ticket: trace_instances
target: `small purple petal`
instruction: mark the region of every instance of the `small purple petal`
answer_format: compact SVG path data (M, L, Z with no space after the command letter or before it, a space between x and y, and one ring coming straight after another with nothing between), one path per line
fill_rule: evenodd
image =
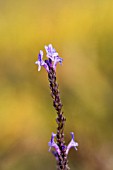
M58 146L54 141L54 139L56 136L56 134L52 133L51 139L49 143L48 141L48 146L50 147L49 150L50 151L52 147L55 148L56 152L60 155L60 150Z
M40 52L38 56L38 61L41 62L43 57L43 51L41 49Z
M53 67L56 71L56 66L58 62L61 64L62 64L63 59L58 56L56 56L54 62Z
M47 70L48 73L49 69L48 66L44 60L43 62L43 51L41 49L40 52L38 56L38 60L34 63L38 65L38 71L42 70L41 69L41 65L42 66Z
M74 147L76 151L77 149L78 143L74 141L74 133L72 132L70 133L72 137L72 139L68 145L66 150L66 154L68 154L68 153L70 149L70 148Z

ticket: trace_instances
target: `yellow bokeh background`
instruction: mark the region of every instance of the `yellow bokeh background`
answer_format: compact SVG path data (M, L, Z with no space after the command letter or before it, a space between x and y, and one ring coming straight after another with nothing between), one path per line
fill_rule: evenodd
M112 79L113 71L113 0L107 0L59 0L22 0L18 1L10 0L5 0L0 2L0 170L44 170L42 169L52 170L56 168L56 163L54 157L48 151L48 144L52 132L56 133L56 114L52 105L47 74L43 67L39 73L37 70L37 66L34 64L40 49L44 50L44 45L52 44L63 59L63 64L57 66L57 80L59 84L64 113L67 119L65 127L65 135L66 145L71 140L70 131L74 131L76 140L79 144L78 151L71 149L68 157L71 170L113 170L113 77Z

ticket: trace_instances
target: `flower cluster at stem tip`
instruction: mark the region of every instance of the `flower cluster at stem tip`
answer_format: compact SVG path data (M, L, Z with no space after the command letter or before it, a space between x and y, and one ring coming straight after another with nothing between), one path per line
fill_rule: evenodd
M41 65L42 66L47 70L45 71L49 72L49 68L52 67L53 67L54 70L56 70L56 66L58 62L61 64L62 64L63 59L59 57L58 53L56 51L53 47L52 44L49 44L47 47L45 44L46 55L48 59L49 60L43 60L43 52L41 49L38 56L38 60L34 63L38 65L38 71L42 70L41 69Z

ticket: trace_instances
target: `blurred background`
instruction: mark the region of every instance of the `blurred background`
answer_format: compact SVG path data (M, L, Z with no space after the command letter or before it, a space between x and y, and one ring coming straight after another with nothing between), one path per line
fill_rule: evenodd
M51 170L56 169L56 163L52 154L48 152L48 144L52 132L56 133L56 112L53 110L46 70L42 68L40 72L37 71L37 66L34 64L40 49L44 50L44 45L52 43L55 48L64 61L62 66L57 65L57 80L59 84L60 92L63 105L63 109L67 120L65 128L65 135L66 145L71 140L70 133L72 130L75 134L75 140L80 144L77 153L73 148L69 153L69 165L72 170L113 170L113 77L112 79L113 71L113 0L61 0L21 0L17 1L13 0L1 0L0 3L0 170Z

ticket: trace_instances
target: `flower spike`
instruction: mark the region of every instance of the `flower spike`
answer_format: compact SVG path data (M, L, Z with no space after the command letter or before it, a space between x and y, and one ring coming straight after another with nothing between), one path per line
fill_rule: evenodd
M38 65L38 71L40 71L42 66L45 68L48 73L49 86L50 88L51 94L53 101L53 106L56 111L57 115L56 121L57 123L57 130L56 134L54 133L52 133L50 141L48 143L49 148L49 152L51 151L55 158L57 163L57 169L60 170L68 170L70 169L68 165L68 156L69 150L73 147L77 150L78 143L74 141L74 133L72 132L70 133L72 138L68 145L67 146L65 145L64 132L64 128L66 119L62 110L62 102L60 96L59 86L57 82L56 75L56 69L57 63L63 64L62 63L63 59L59 57L59 55L50 43L47 47L45 44L45 47L47 59L43 60L43 52L41 49L38 56L38 60L34 63Z
M70 149L70 148L74 147L76 151L77 149L78 143L74 141L74 133L72 132L70 133L72 137L72 139L68 145L66 150L66 154L68 154L68 153Z

